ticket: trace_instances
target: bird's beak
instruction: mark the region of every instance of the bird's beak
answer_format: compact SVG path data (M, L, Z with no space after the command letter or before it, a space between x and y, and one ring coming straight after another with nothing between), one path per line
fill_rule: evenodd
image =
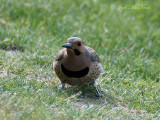
M74 49L74 46L70 43L65 43L67 44L63 44L62 47L73 49Z

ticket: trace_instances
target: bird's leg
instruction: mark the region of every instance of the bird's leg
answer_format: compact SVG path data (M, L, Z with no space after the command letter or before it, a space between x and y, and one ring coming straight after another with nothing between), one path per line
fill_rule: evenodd
M65 85L65 83L61 82L61 86L60 91L64 91Z
M81 90L82 94L80 95L85 96L85 86L81 86Z
M101 97L102 96L97 88L96 82L94 80L93 85L94 89L95 88L97 93L97 97Z
M62 84L61 88L64 89L65 87L65 83L61 82L61 86Z

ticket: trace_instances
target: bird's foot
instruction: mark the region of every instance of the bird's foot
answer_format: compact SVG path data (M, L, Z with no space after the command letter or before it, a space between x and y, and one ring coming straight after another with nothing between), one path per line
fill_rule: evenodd
M97 94L95 95L98 97L102 97L104 95L104 91L101 92L103 93L100 93L97 87L96 82L95 83L94 81L93 86L96 90Z
M64 88L60 88L59 91L62 92L64 91Z
M96 93L96 97L102 97L102 94L97 90L99 89L96 89L97 95Z
M102 98L102 94L96 94L96 97L100 98L101 96Z
M103 91L101 91L101 94L98 90L96 96L97 97L103 97L103 96L105 92Z
M59 90L61 92L63 92L65 88L65 83L61 83L62 86L61 87Z

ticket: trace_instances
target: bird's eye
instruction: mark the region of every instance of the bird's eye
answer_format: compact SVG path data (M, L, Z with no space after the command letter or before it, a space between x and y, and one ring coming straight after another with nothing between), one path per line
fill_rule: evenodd
M81 46L81 42L80 42L76 45Z

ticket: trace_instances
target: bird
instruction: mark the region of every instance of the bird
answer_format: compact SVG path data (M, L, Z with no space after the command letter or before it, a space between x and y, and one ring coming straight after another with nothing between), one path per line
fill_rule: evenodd
M56 75L59 79L61 82L62 87L60 88L64 89L65 88L65 84L68 84L73 86L77 85L78 86L84 86L89 84L94 86L93 87L96 89L97 94L96 94L99 98L101 95L98 89L97 90L96 80L100 75L103 69L98 55L95 50L90 47L86 46L84 42L81 38L77 37L71 37L69 38L68 38L66 43L62 45L63 49L58 52L56 59L53 63L53 70L54 70Z

